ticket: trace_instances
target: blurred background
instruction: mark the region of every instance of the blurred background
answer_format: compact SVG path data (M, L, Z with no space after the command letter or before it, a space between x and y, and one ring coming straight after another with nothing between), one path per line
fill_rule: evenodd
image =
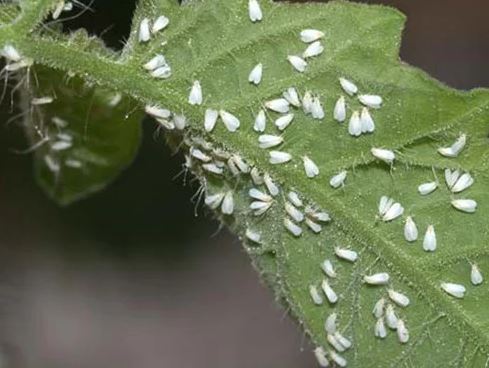
M190 199L198 187L182 186L182 178L173 179L181 170L181 157L173 157L166 147L153 139L153 124L145 124L145 137L140 153L133 165L106 190L68 208L60 209L45 197L33 180L30 157L11 152L27 146L19 129L5 123L9 117L8 108L4 105L0 111L0 275L0 351L4 357L0 362L0 368L127 368L182 367L225 368L315 367L310 346L299 329L261 282L236 238L208 217L194 215L194 205ZM451 86L458 88L489 87L489 2L485 0L388 0L363 2L389 4L409 15L400 57L405 61L419 67ZM101 35L110 47L120 48L129 31L129 22L136 2L132 0L94 0L92 10L65 25L72 28L85 27L93 34Z

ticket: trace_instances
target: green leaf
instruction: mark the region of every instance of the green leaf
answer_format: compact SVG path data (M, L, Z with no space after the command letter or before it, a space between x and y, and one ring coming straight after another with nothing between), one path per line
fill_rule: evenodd
M36 79L35 83L31 82L30 87L23 90L22 95L25 114L25 127L35 153L35 174L40 185L55 201L62 205L68 204L103 188L115 178L127 166L131 163L138 150L141 133L140 121L141 115L140 111L133 111L137 106L134 102L118 93L86 83L78 78L67 78L64 73L37 65L32 72ZM53 102L45 105L32 105L32 98L54 96Z
M71 72L103 86L126 93L144 104L157 104L186 115L190 126L183 133L174 131L169 132L170 143L186 150L197 146L218 161L216 149L240 156L259 171L269 173L282 190L264 216L253 216L247 191L254 186L249 175L232 175L227 168L221 177L206 173L197 159L189 160L186 165L201 179L207 194L232 191L234 200L233 216L216 213L241 238L255 265L300 322L316 344L330 350L324 327L325 318L333 312L338 313L338 329L354 343L344 354L350 367L444 366L480 367L488 360L489 344L488 287L470 284L470 263L476 263L485 275L489 273L489 252L486 246L489 240L488 171L489 91L481 89L465 92L455 91L430 78L424 72L400 62L398 55L404 16L391 8L339 2L300 4L261 2L264 19L254 24L248 18L247 1L201 1L180 8L175 1L149 1L140 2L133 21L133 29L125 49L120 58L74 47L68 40L46 35L27 35L13 26L0 35L0 43L11 42L36 62ZM282 134L285 141L279 149L292 154L292 162L271 166L267 150L258 148L258 134L252 130L254 117L265 101L280 97L283 91L294 85L302 95L308 90L319 96L326 112L325 120L316 120L296 109L293 123L282 133L272 125L278 114L268 112L267 134ZM340 95L345 95L338 82L340 76L355 81L361 93L382 95L384 101L381 109L370 111L376 123L376 132L355 138L348 134L348 123L338 124L333 118L333 106ZM396 306L395 311L409 329L410 339L404 344L400 343L395 331L389 330L386 340L375 338L372 310L378 298L387 297L389 287L408 295L411 304L404 308ZM302 236L294 237L284 227L286 195L291 190L298 192L305 203L329 212L333 220L316 235L302 223ZM405 207L404 216L413 216L421 235L415 243L407 243L403 235L404 220L400 218L386 224L377 218L379 198L384 195L392 197ZM299 38L300 31L307 27L325 32L323 54L309 60L305 73L297 73L285 58L290 54L301 54L306 46ZM340 298L336 304L314 305L309 294L310 284L319 287L325 277L320 266L325 259L331 259L338 276L328 281ZM224 109L239 117L241 126L237 133L228 132L220 120L212 133L206 133L202 127L205 108ZM138 43L138 27L144 17L154 18L162 13L171 18L168 29L155 35L149 43ZM460 194L451 194L444 182L444 168L458 169L472 173L476 183ZM141 66L158 53L163 53L172 68L172 77L166 80L153 79ZM438 147L451 145L461 132L468 136L467 146L457 158L444 158L436 152ZM193 80L200 80L204 93L204 106L189 106L187 98ZM471 215L455 210L450 204L453 198L469 198L478 201L477 211ZM397 152L393 166L377 161L370 153L371 147L383 147ZM422 239L428 225L434 225L438 240L436 252L423 251ZM387 271L390 275L389 286L368 286L362 281L364 275ZM440 288L442 281L463 284L467 290L464 299L455 299ZM333 251L336 246L354 249L360 256L354 264L338 259ZM318 165L321 174L313 180L305 176L302 160L305 154ZM247 81L249 72L260 61L264 66L263 80L258 87ZM427 197L417 194L418 184L439 180L439 188ZM348 170L345 186L337 189L330 188L329 179L342 170ZM261 244L257 245L245 239L246 228L261 233ZM346 96L349 118L352 112L362 108L357 98Z

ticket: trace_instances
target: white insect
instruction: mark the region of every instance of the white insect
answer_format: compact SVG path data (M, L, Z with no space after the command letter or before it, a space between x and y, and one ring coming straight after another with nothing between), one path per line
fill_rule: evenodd
M266 118L264 110L260 110L255 119L254 126L254 130L257 132L264 132L266 127Z
M383 339L387 336L387 332L383 317L381 317L377 319L374 330L374 335L379 338Z
M249 207L253 212L255 216L259 216L265 213L271 207L272 203L273 202L265 202L259 201L255 201L251 203Z
M418 186L418 191L420 195L427 195L431 193L436 190L438 185L437 182L426 182L428 183L424 183Z
M233 214L234 210L234 202L233 193L232 191L228 191L225 195L221 205L221 212L226 215L230 215Z
M233 132L234 132L239 128L240 124L240 122L238 118L232 114L226 111L220 109L219 114L226 127L228 131Z
M476 264L472 264L471 267L471 281L473 285L480 285L483 281L483 277L481 272L479 268Z
M301 105L301 103L296 88L292 87L290 87L285 91L283 92L283 96L289 103L290 104L296 107L300 107Z
M390 278L388 273L376 273L378 274L366 275L364 276L363 281L368 284L373 285L384 285L388 284Z
M2 49L1 51L1 55L11 62L19 62L23 59L20 53L14 46L10 44L6 44Z
M69 1L67 2L66 2L63 8L63 11L69 11L73 10L73 2Z
M171 69L169 65L165 65L163 66L158 68L152 71L150 74L152 77L162 79L166 79L170 77L172 73Z
M315 41L309 45L303 53L302 57L305 59L312 57L318 56L319 55L324 51L324 47L321 43L320 41Z
M154 34L159 32L167 27L169 23L169 19L166 16L162 15L155 20L152 26L151 31Z
M342 259L350 262L354 262L357 260L358 256L357 252L353 251L353 250L336 247L335 248L335 253L338 257Z
M339 352L343 352L346 350L344 346L339 342L334 334L328 334L327 336L327 340L330 345L337 351Z
M400 216L404 213L404 207L402 207L400 203L396 202L389 208L382 218L382 221L386 222L394 220Z
M459 298L463 298L466 291L466 288L462 285L460 284L443 282L442 284L441 282L441 287L445 292L454 297Z
M114 93L110 98L107 103L109 107L115 107L121 102L122 98L122 94L118 93Z
M284 114L289 112L289 102L284 98L279 98L277 99L276 99L265 102L265 107L270 110L275 112L282 113Z
M397 315L395 313L394 308L392 304L388 304L386 308L385 317L386 322L387 326L391 329L397 329L397 325L398 319Z
M325 322L325 331L329 334L334 334L336 331L336 326L337 314L335 313L331 313L327 318Z
M143 65L143 68L149 71L152 71L161 67L166 66L168 65L165 58L162 54L157 54L147 62Z
M281 131L285 130L291 123L292 122L294 118L294 114L290 113L285 115L284 115L276 119L275 124L277 128Z
M199 149L191 146L190 151L191 156L203 162L209 162L213 159L211 157L203 152Z
M204 200L206 205L210 207L211 209L215 209L219 207L220 206L225 195L224 193L218 193L216 194L210 195L206 195L205 200Z
M222 167L219 166L215 163L205 163L207 164L202 164L202 168L207 171L214 174L221 175L222 175L224 171Z
M289 162L292 158L292 157L289 153L281 151L270 151L269 154L269 162L272 164L281 164Z
M227 159L227 165L233 176L237 176L241 173L234 160L232 157L229 157L228 161Z
M346 105L344 96L340 96L336 102L334 107L333 116L336 121L340 122L340 123L345 121L346 117Z
M338 79L342 88L345 92L346 93L351 96L355 95L358 91L358 87L352 82L342 77Z
M54 116L51 118L51 122L59 128L66 128L64 127L68 126L68 122L66 120L59 118L61 117Z
M358 111L354 111L351 116L349 122L348 131L350 135L357 137L361 135L362 131L362 127L359 114Z
M398 338L400 343L407 343L409 339L409 332L405 325L404 321L400 319L399 319L397 323L397 332Z
M315 97L314 99L313 97L311 108L311 116L315 119L321 120L323 119L325 115L323 107L319 99L320 98Z
M372 155L378 159L379 159L389 164L392 164L395 158L395 153L392 151L387 149L377 148L373 147L371 150Z
M336 352L334 351L330 351L329 354L332 360L340 367L342 367L342 368L347 366L347 362L345 358L340 355Z
M453 171L449 169L445 169L445 173L444 171L445 176L445 180L448 187L450 189L452 188L458 179L460 175L460 172L457 170L453 170Z
M146 105L145 108L145 112L149 115L155 118L168 119L171 115L171 114L170 110L154 105Z
M284 225L286 228L293 236L298 237L302 234L302 230L300 226L299 226L289 219L288 218L284 218Z
M57 141L52 144L51 145L51 149L54 151L62 151L68 149L72 147L72 144L73 143L61 140L59 141Z
M381 97L377 95L359 95L358 98L360 102L364 105L368 107L377 109L381 107L383 101L382 97Z
M234 162L238 168L240 172L246 174L250 172L250 168L248 164L242 159L242 157L236 154L235 154L231 156L231 158Z
M168 130L174 130L175 128L175 124L171 121L166 120L168 119L156 118L156 121L164 128Z
M271 195L275 197L276 196L279 194L279 189L278 187L273 181L268 173L265 173L264 176L264 182L267 189Z
M64 0L62 0L58 2L52 14L52 18L55 20L58 19L58 18L63 10L64 10L65 4Z
M255 185L262 185L263 183L263 178L260 173L256 167L255 167L250 170L251 179Z
M332 263L329 259L327 259L322 263L321 267L323 271L328 277L332 278L336 278L337 275Z
M307 66L307 62L302 58L300 56L294 55L291 55L287 56L287 59L292 66L293 66L296 71L301 72L301 73L305 71Z
M379 215L382 216L386 213L389 208L393 205L394 201L392 198L386 196L382 196L379 202L378 211L379 211Z
M374 306L373 310L372 312L375 317L378 318L382 317L384 314L385 302L386 304L385 298L382 298L378 300Z
M309 206L307 206L305 210L306 214L311 218L316 221L327 222L329 222L331 219L328 213L324 212L319 212Z
M347 349L351 348L352 344L352 342L348 339L342 335L337 331L334 334L334 336L339 343L346 349Z
M461 134L457 139L452 145L451 147L453 154L458 155L462 151L466 144L466 134Z
M188 99L188 101L190 105L201 105L203 101L202 88L199 81L197 79L195 82L194 80Z
M474 180L472 176L468 173L465 173L460 176L451 189L452 193L458 193L463 191L471 186L474 182Z
M437 244L437 242L435 230L433 225L429 225L426 231L423 242L423 249L426 251L432 252L436 250Z
M477 203L475 200L469 199L456 199L451 201L451 203L453 207L463 212L469 213L473 213L475 212L477 207Z
M327 358L326 353L322 347L318 347L314 349L314 354L316 358L318 365L323 368L329 367L330 364L328 359Z
M74 169L78 169L82 167L82 162L77 160L71 159L67 159L65 162L65 164L66 166Z
M148 18L144 18L141 22L139 28L139 42L146 42L150 40L150 35L151 37L150 30L150 21Z
M306 91L302 99L302 104L303 110L306 115L309 114L311 114L312 110L313 99L312 95L310 91Z
M292 191L288 193L288 197L292 204L297 207L302 207L303 205L303 203L299 196L299 195L295 192Z
M32 98L31 100L31 104L34 105L44 105L52 103L54 100L54 98L50 96L44 96L42 97L36 98Z
M284 206L287 213L294 221L299 223L303 221L304 219L304 214L290 203L291 202L285 202L285 204Z
M324 37L324 33L321 31L314 29L305 29L300 32L300 37L303 43L310 43L318 40Z
M253 167L250 172L250 175L254 184L256 185L260 185L264 183L263 178L260 173L258 169L255 167Z
M319 175L319 169L317 165L307 156L303 156L303 161L305 172L307 177L312 178L313 178Z
M417 240L418 236L418 230L416 225L414 221L411 216L407 216L404 228L404 236L407 242L413 242Z
M399 292L392 290L394 289L389 289L388 292L389 298L395 303L399 306L403 307L407 307L410 303L410 302L409 298L405 295Z
M326 279L325 278L322 282L321 286L325 295L329 302L329 303L334 304L338 301L338 297L334 290L331 287Z
M370 133L374 132L375 128L375 124L373 119L370 114L368 108L364 107L361 112L360 119L361 129L362 133Z
M263 65L260 63L259 63L252 69L248 77L248 81L253 84L257 85L261 82L263 70Z
M248 228L247 230L246 228L246 232L245 234L246 238L255 243L260 244L261 242L261 234Z
M210 109L206 109L204 119L204 127L207 132L211 132L214 128L216 124L218 116L218 111L216 110Z
M344 170L339 173L335 175L331 178L329 183L331 187L336 188L334 189L341 187L339 186L344 186L344 183L347 175L347 171Z
M263 17L262 11L259 3L258 0L249 0L248 8L249 16L250 20L253 22L261 21Z
M320 233L322 229L322 226L313 221L309 218L307 217L305 221L306 225L314 232L316 233Z
M283 143L283 137L274 135L263 134L258 137L259 147L263 149L271 148L279 145Z
M178 114L174 114L173 118L173 122L175 126L178 130L182 130L186 127L187 123L186 117L184 115Z
M391 221L399 217L404 213L404 209L400 203L394 201L393 199L386 196L382 196L379 203L379 214L381 217L382 221L387 222Z
M449 147L442 147L438 149L438 152L443 156L452 158L458 156L465 146L466 144L466 134L461 134L455 142Z
M66 133L58 133L57 136L60 140L68 142L72 142L73 141L73 137L70 134Z
M269 195L255 188L251 188L248 193L250 197L263 202L272 202L273 200L273 198Z
M309 291L311 298L316 305L322 305L323 303L323 299L318 290L316 286L312 285L309 286Z

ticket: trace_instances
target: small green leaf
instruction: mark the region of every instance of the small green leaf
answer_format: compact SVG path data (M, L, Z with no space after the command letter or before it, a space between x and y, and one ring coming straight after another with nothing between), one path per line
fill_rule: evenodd
M23 95L25 110L25 125L31 142L35 147L35 168L37 180L45 191L59 204L65 205L103 188L119 174L121 170L130 164L137 152L141 134L141 111L135 111L137 107L131 100L109 90L91 85L75 77L71 78L62 72L37 65L32 72L36 79L36 85L31 82L31 89L24 90ZM44 105L32 105L32 99L48 96L54 97L53 103Z

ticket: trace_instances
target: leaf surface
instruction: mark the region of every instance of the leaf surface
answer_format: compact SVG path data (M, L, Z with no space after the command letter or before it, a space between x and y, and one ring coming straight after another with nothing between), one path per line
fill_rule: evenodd
M126 93L144 104L157 104L187 117L189 125L184 135L173 130L168 135L183 138L183 150L198 146L217 160L217 149L240 156L262 172L267 172L280 186L281 192L264 216L253 216L247 191L255 185L247 174L235 176L226 169L222 176L208 174L196 158L186 163L203 183L208 194L231 191L235 194L233 216L217 215L239 235L257 267L307 330L315 344L330 350L323 324L330 313L338 313L338 329L353 342L352 348L342 353L352 367L479 367L486 363L489 349L489 290L485 285L475 286L470 283L470 265L475 262L484 274L489 273L488 173L489 92L483 89L466 92L455 91L432 79L423 72L399 61L398 53L405 16L390 8L339 2L300 4L261 2L264 18L255 24L248 19L247 1L197 1L181 7L172 1L141 1L133 21L133 29L123 54L118 58L84 49L77 50L67 41L54 40L50 35L17 37L8 32L0 40L13 38L25 54L39 62L83 76L101 85ZM326 114L323 120L312 119L300 109L291 108L296 118L283 133L272 125L279 114L268 111L266 133L284 136L284 143L277 149L291 153L292 161L281 165L270 165L268 151L258 148L258 134L253 131L254 117L266 101L280 97L283 91L294 85L302 97L307 90L319 97ZM388 288L407 294L411 304L405 308L395 306L396 314L406 323L410 336L408 343L401 344L395 331L389 330L386 340L374 337L375 319L371 311L379 297L387 298ZM284 227L286 194L291 190L298 192L305 203L329 212L332 219L317 235L301 223L302 235L294 238ZM341 76L354 81L361 93L383 96L382 108L370 110L376 125L376 132L355 138L348 133L348 121L353 111L360 111L362 106L356 97L347 96L337 82ZM300 55L307 46L299 38L299 32L308 27L325 32L323 54L310 59L305 73L296 72L287 60L287 55ZM328 281L340 298L336 304L314 305L309 294L309 285L320 286L325 276L320 267L324 259L331 259L337 271L337 277ZM203 120L205 108L224 109L240 118L241 126L236 133L228 132L221 120L211 134L204 131ZM154 20L160 13L169 16L170 26L146 43L138 42L138 27L144 16ZM452 194L445 184L443 171L447 168L470 172L476 182L460 194ZM377 218L379 198L385 194L403 204L404 216L386 224ZM172 69L172 76L166 80L153 79L142 65L158 53L164 54ZM451 145L461 133L467 134L467 145L457 158L445 158L437 153L437 148ZM450 204L454 198L469 198L478 201L477 211L471 215L455 210ZM420 234L416 243L407 243L403 235L404 217L413 216ZM434 225L439 245L434 253L425 252L422 247L423 237L428 225ZM348 107L347 122L340 124L333 120L333 108L340 95L345 95ZM200 80L205 101L202 106L189 106L187 97L194 80ZM397 152L393 166L375 159L370 153L371 147L383 147ZM388 271L390 278L389 286L368 286L362 281L364 275ZM467 290L464 299L456 299L441 290L441 281L463 284ZM336 245L358 251L359 259L353 264L340 259L333 253ZM306 177L302 160L306 154L319 166L320 175L312 179ZM264 65L263 79L258 86L248 83L248 74L258 62ZM344 187L334 190L329 184L330 177L343 170L349 171ZM434 180L439 182L438 190L427 196L418 195L417 185ZM257 246L245 239L246 228L262 234L261 245ZM61 49L71 51L60 56Z

